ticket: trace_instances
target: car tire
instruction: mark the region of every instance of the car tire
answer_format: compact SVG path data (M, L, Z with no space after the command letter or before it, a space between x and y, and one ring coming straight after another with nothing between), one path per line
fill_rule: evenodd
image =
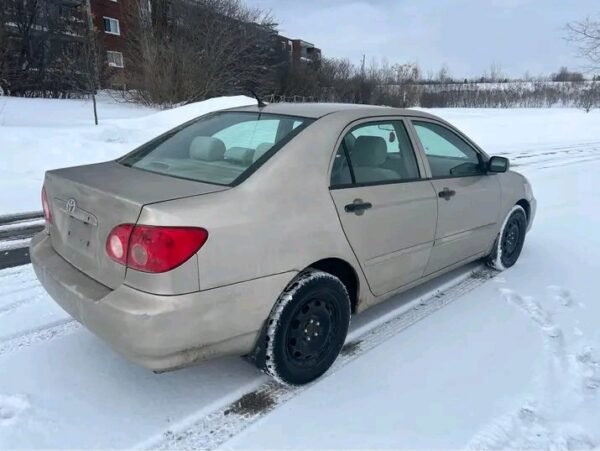
M255 357L257 367L281 383L288 385L303 385L317 379L329 369L336 359L346 339L351 313L351 305L347 289L338 278L328 273L313 269L308 269L299 274L279 297L273 308L265 326Z
M487 259L488 266L500 271L510 268L516 263L521 253L526 235L528 222L526 213L523 207L519 205L515 205L508 214L505 219L499 234L494 244L493 251Z

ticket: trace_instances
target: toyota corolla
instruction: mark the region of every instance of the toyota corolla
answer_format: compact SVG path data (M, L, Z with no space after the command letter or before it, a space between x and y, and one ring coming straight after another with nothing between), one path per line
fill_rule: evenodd
M510 170L507 158L490 156L456 128L437 117L420 111L365 106L326 104L277 104L237 108L204 115L159 137L115 161L48 171L41 196L47 227L31 241L31 260L42 285L63 309L124 356L155 371L167 371L220 355L251 355L258 367L286 384L303 384L318 378L331 366L344 344L351 316L399 293L467 263L483 258L498 270L515 265L535 214L536 204L529 182L521 175Z

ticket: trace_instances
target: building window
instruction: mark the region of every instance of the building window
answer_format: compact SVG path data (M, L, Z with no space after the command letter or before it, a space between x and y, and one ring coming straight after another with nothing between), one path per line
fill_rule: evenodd
M120 35L120 29L119 20L113 18L107 17L103 17L104 31L109 34Z
M111 51L107 51L107 57L108 65L111 67L119 68L123 68L124 66L123 55L121 52Z

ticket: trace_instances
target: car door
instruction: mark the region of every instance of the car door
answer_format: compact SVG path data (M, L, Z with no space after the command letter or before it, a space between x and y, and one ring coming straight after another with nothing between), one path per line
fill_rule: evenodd
M487 251L491 245L497 220L497 211L500 200L500 185L496 176L486 174L484 156L455 131L440 123L433 121L418 119L412 119L412 124L417 143L427 160L432 184L437 196L438 208L437 230L430 260L425 271L427 275Z
M420 278L424 273L434 241L437 210L437 197L431 183L424 178L424 163L418 159L411 143L405 122L401 119L363 121L348 127L342 135L332 164L330 192L336 207L343 229L352 248L360 263L372 292L376 295L384 294Z

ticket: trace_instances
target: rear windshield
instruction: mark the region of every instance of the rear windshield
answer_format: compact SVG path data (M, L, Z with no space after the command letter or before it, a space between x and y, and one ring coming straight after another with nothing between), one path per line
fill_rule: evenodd
M219 185L234 185L240 182L253 172L274 153L297 134L313 120L305 118L270 114L238 112L221 112L205 116L174 130L143 146L119 160L121 164L136 168L166 175Z

